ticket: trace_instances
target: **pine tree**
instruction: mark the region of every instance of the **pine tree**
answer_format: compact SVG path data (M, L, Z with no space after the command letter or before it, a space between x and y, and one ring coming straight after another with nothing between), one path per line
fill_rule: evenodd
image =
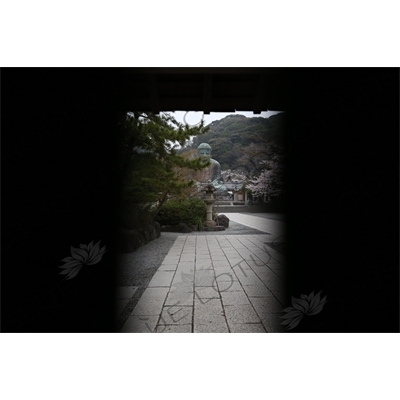
M199 126L192 127L177 122L171 115L164 113L157 115L141 112L127 113L120 126L120 158L119 173L121 185L121 215L123 224L130 227L139 226L146 222L153 220L161 209L166 200L171 196L179 196L193 186L195 182L182 176L182 170L188 170L198 171L206 166L198 157L191 158L178 155L178 148L184 146L191 136L204 134L208 130L202 122Z

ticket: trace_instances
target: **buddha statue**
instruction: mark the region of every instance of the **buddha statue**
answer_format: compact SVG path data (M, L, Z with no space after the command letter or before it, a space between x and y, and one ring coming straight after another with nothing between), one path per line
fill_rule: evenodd
M216 190L216 194L222 195L227 194L227 187L223 183L221 176L221 167L218 161L211 158L211 151L212 149L210 145L206 143L201 143L197 149L198 157L200 157L205 163L209 161L211 165L198 172L197 179L201 184L205 184L210 181Z

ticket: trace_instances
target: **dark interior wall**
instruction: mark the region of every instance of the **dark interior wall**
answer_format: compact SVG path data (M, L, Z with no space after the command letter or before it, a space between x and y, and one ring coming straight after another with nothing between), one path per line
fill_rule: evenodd
M124 82L115 70L99 69L2 69L2 330L10 332L97 332L112 331L112 307L114 252L112 221L116 200L115 155L115 122L122 111L119 98ZM307 331L383 332L399 330L398 295L398 143L399 77L397 69L294 69L286 76L289 90L287 138L289 161L287 176L289 191L287 209L290 292L294 297L317 290L329 296L325 311L297 328ZM100 262L91 269L82 270L76 278L63 282L58 274L61 259L70 255L70 249L93 240L107 246L108 251Z
M115 208L116 189L113 174L115 160L113 151L115 119L109 82L112 77L103 70L93 69L2 69L2 319L4 331L79 331L109 331L112 323L113 255L112 215ZM90 268L83 268L77 277L63 282L57 267L64 264L60 260L71 255L70 248L89 243L93 240L107 246L108 251L100 262Z
M399 69L314 69L296 70L291 85L293 95L289 111L288 140L291 146L288 171L289 205L287 210L288 224L288 255L290 272L291 292L294 297L320 290L329 300L323 313L309 318L297 331L354 332L374 332L399 331L399 275L398 244L399 200L398 193L399 153Z

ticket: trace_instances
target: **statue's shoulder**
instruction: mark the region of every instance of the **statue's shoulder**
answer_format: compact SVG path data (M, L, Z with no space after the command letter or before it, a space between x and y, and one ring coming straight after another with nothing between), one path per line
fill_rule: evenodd
M211 158L210 161L213 165L218 165L219 167L220 163L216 160Z

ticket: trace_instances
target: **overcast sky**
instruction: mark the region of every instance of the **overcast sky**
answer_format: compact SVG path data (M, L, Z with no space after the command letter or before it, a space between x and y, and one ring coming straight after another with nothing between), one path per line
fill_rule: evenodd
M229 115L234 114L238 114L243 115L249 118L254 117L262 117L267 118L271 116L279 113L280 112L272 111L263 112L260 114L253 114L253 112L243 111L237 111L235 112L224 113L220 112L212 112L209 114L204 116L205 125L207 125L213 121L221 119ZM178 122L184 123L186 122L190 125L194 125L199 124L203 116L203 112L199 112L191 111L188 112L184 111L177 111L172 113Z

